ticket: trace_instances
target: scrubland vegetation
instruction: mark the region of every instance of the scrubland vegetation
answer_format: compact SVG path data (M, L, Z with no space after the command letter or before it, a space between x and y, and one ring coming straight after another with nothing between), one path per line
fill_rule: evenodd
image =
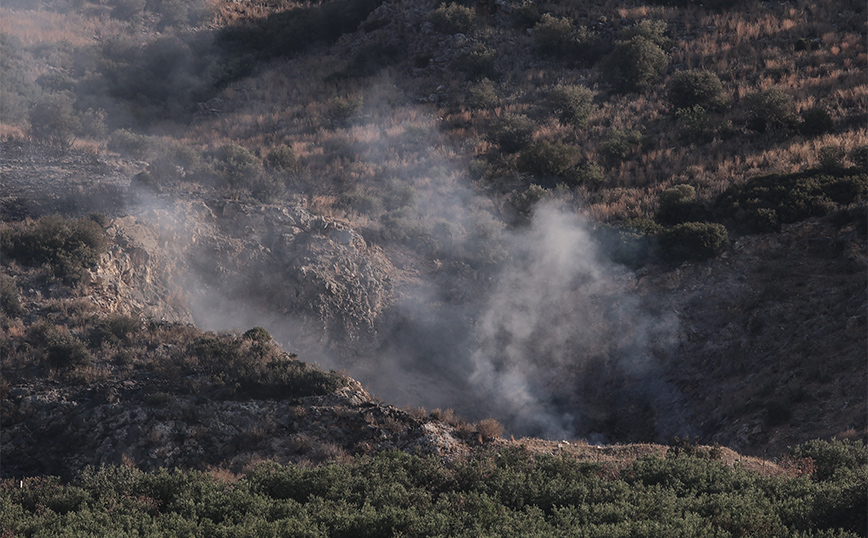
M860 442L812 442L792 449L792 474L772 477L715 460L714 449L670 450L665 458L646 456L623 468L579 461L569 456L535 455L518 448L481 452L467 460L444 464L438 460L393 451L356 459L345 465L328 465L314 468L263 464L242 478L225 472L189 472L164 470L150 475L128 467L86 468L73 483L63 484L52 478L28 478L22 481L3 480L0 524L15 535L112 536L136 535L361 537L366 536L556 536L609 537L732 536L864 537L868 454Z
M632 268L658 263L665 268L714 258L742 234L777 233L808 218L828 217L839 229L851 225L864 238L868 167L866 7L851 0L766 2L750 0L684 1L512 2L510 10L484 9L485 2L134 0L13 0L0 7L0 134L6 143L36 144L49 151L120 161L135 169L132 190L304 205L312 212L344 218L375 244L408 249L427 259L447 260L483 274L507 257L500 234L527 225L538 202L552 200L588 218L610 259ZM646 458L619 468L509 449L449 463L393 452L322 467L263 465L245 476L176 470L148 474L125 466L86 470L68 485L49 477L2 481L0 529L13 535L374 536L866 536L866 450L859 441L811 441L790 449L788 476L766 476L718 461L710 451L674 446L666 459ZM92 269L106 248L103 217L48 217L0 224L0 328L4 394L12 384L44 379L75 386L108 385L130 377L155 380L163 390L149 396L149 406L169 406L174 394L228 399L301 397L327 394L347 383L344 376L309 366L279 348L261 328L239 335L206 333L192 327L101 312L85 299ZM487 441L502 436L502 427L494 420L477 423L474 432ZM21 289L49 290L38 311L29 311ZM769 404L770 425L789 411Z

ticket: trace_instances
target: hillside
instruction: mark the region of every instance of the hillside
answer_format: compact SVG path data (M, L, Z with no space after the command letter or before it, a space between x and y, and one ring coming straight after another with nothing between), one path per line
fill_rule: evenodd
M457 458L502 436L600 443L663 443L688 436L747 454L777 456L810 439L868 439L868 297L866 293L868 98L865 9L861 2L568 2L491 2L453 3L359 0L253 2L49 1L0 6L2 77L0 196L3 477L51 473L71 477L84 466L127 461L144 470L170 466L248 471L260 460L320 462L396 449Z

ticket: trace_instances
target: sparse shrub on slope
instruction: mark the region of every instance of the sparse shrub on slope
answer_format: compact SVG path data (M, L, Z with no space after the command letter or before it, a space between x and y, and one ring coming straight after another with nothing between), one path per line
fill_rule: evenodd
M668 97L670 102L675 109L682 109L700 106L707 110L715 110L721 107L725 101L722 83L716 74L706 70L693 69L680 71L673 76L668 86Z
M742 106L747 119L747 125L749 129L762 133L769 131L787 132L795 128L798 124L798 118L796 114L794 98L779 88L770 88L768 89L754 92L745 96Z
M545 13L533 27L533 34L537 47L538 52L542 55L560 60L572 65L589 66L593 64L601 57L605 50L601 40L594 32L583 26L575 27L572 20L565 18L559 18Z
M670 262L693 261L699 261L714 257L724 249L728 242L728 234L725 227L717 223L699 222L686 222L665 229L657 236L663 256Z
M585 86L565 84L558 84L548 92L547 100L549 105L558 115L562 122L577 126L581 126L585 125L593 109L593 104L594 92Z
M780 230L781 224L792 223L812 217L825 215L838 205L846 206L859 200L868 192L868 175L858 172L850 174L843 172L833 175L816 170L812 170L801 173L785 175L771 175L752 178L745 183L731 186L719 196L716 202L717 211L725 218L729 218L749 232L768 232Z
M6 256L28 266L39 266L47 263L55 275L69 285L84 281L87 277L87 270L95 266L100 256L107 246L107 240L104 229L96 222L89 218L66 220L58 216L49 216L38 220L15 224L0 225L0 251Z
M519 170L531 174L539 180L564 180L576 178L576 170L582 160L582 154L580 148L574 145L561 142L553 142L543 141L532 145L521 153L517 163Z
M73 107L72 100L64 94L57 93L48 95L36 102L30 110L29 117L32 134L36 139L63 149L69 148L81 126L80 121Z
M690 185L681 184L669 188L661 192L658 196L658 209L655 217L658 222L668 225L700 220L702 211L697 201L696 196L695 188Z
M831 131L834 125L834 121L827 109L821 106L816 106L801 112L802 121L799 127L802 134L809 137L816 137Z
M613 52L608 56L602 68L604 76L616 91L622 92L643 91L654 85L669 62L669 56L655 41L642 35L638 35L626 41L618 41Z
M472 8L468 7L452 2L453 3L443 4L428 14L428 20L437 32L448 34L462 33L467 34L473 29L476 13Z
M8 316L14 317L20 315L23 311L20 301L20 291L14 279L0 273L0 312Z
M509 153L515 153L527 147L530 142L536 126L534 122L526 116L517 114L507 114L496 121L490 131L490 135L494 141L498 144L502 151Z

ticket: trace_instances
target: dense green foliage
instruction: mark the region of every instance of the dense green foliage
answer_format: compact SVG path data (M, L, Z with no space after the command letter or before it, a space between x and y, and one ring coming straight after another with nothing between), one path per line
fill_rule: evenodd
M68 486L52 478L2 481L0 526L20 536L295 536L299 537L482 536L671 537L675 536L864 537L864 511L868 481L864 446L827 443L829 450L805 448L822 468L827 454L843 450L857 455L855 461L836 459L839 468L832 479L770 477L704 457L681 455L670 458L645 457L620 471L565 456L544 455L533 457L518 448L482 453L468 460L447 465L433 459L392 452L357 459L349 464L310 468L264 464L236 483L226 483L207 473L163 470L149 475L128 467L88 468Z
M861 199L868 190L868 175L857 169L832 174L819 170L810 170L801 173L785 175L770 175L753 178L742 184L732 186L722 193L717 201L717 208L724 217L731 218L740 226L751 232L765 232L778 230L782 224L793 223L807 218L825 215L838 206L851 204Z
M663 230L657 237L664 257L670 261L678 262L686 260L703 260L713 257L722 251L728 242L728 234L725 227L717 223L699 222L685 222Z
M49 216L38 220L15 224L0 225L0 252L24 265L33 266L48 265L56 276L69 285L84 281L87 277L87 270L95 266L108 244L103 228L94 219L86 218L71 220L66 220L58 216Z

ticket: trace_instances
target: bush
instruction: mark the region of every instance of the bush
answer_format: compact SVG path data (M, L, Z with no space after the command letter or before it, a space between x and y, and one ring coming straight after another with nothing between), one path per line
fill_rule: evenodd
M686 141L693 142L706 142L714 136L715 128L707 111L701 105L695 105L688 108L680 108L676 110L675 114L678 127L678 133L680 137Z
M828 111L822 107L816 106L802 112L802 121L800 128L803 135L810 137L816 137L831 131L834 125L834 121Z
M488 47L481 43L475 43L469 52L464 54L457 59L455 67L466 75L469 79L478 81L485 78L494 79L497 75L497 71L495 65L496 51Z
M845 440L828 441L816 439L791 448L789 453L796 458L811 458L814 463L814 475L819 480L831 480L837 473L856 470L868 465L868 450L861 441Z
M594 92L585 86L577 85L559 84L550 90L548 94L548 104L559 116L561 120L566 123L578 126L585 125L593 109L593 104Z
M92 357L84 343L68 333L61 333L55 332L48 337L46 348L46 358L50 366L58 369L67 370L83 366L87 366L92 361Z
M78 116L73 108L71 99L62 94L53 94L38 100L30 110L29 115L32 136L38 140L58 147L65 150L71 146L75 135L79 130L81 126Z
M236 187L251 183L262 171L262 164L259 158L242 146L234 143L230 143L221 147L217 152L216 156L217 162L216 167L224 179L230 186Z
M596 62L603 53L603 47L598 36L586 27L575 28L571 20L566 18L558 18L546 13L533 28L533 34L537 49L541 55L560 59L575 65L589 66Z
M681 184L669 188L661 192L658 196L658 209L655 217L658 222L669 225L682 223L690 221L697 221L700 216L701 210L697 202L695 189L691 185Z
M687 222L665 229L659 234L658 239L662 253L667 260L674 262L679 262L687 260L700 261L716 256L724 249L728 241L728 235L725 227L717 223L697 222Z
M618 41L613 52L607 58L603 74L616 91L625 92L646 90L656 83L661 73L669 63L669 56L652 40L640 34L626 41Z
M56 276L61 278L68 286L87 280L87 269L94 267L108 244L104 229L91 219L65 220L58 216L50 216L34 221L28 221L20 224L0 226L0 251L10 258L29 266L49 265Z
M470 96L469 105L474 108L491 108L497 103L498 99L497 93L494 85L488 78L485 78L473 84L469 90Z
M0 275L0 311L9 316L14 317L20 315L23 311L21 305L19 296L20 292L18 287L14 279L5 275Z
M484 441L489 441L500 437L503 433L503 427L497 419L489 418L488 419L484 419L478 422L476 426L479 434Z
M601 152L611 161L622 161L634 153L642 142L643 138L641 132L634 130L624 130L615 128L609 131L600 146Z
M669 40L665 35L667 31L667 22L660 20L655 20L643 19L633 26L628 28L623 31L620 37L621 41L627 41L640 36L650 41L662 49L669 47Z
M770 88L765 90L754 92L745 96L743 105L747 118L747 126L752 130L762 133L769 131L779 131L786 132L794 128L798 124L795 109L795 103L792 96L777 88Z
M842 171L845 168L844 161L846 153L844 149L838 146L825 146L820 148L818 154L818 160L821 170L830 173L834 173Z
M668 99L675 109L688 109L692 107L699 106L706 110L717 110L724 104L723 85L715 73L705 70L694 69L690 70L680 71L673 76L668 88Z
M532 145L520 154L517 164L520 171L532 174L539 179L575 179L576 169L581 160L581 150L577 146L560 142L552 142L544 141Z
M448 4L443 4L428 14L428 21L432 23L436 31L441 33L450 34L462 33L467 34L472 30L475 22L475 12L472 8L463 6L453 2Z
M535 123L529 118L523 115L509 113L505 115L496 122L491 130L491 135L493 139L503 151L510 153L514 153L523 149L529 144L534 131L536 127Z
M859 167L864 171L868 172L868 145L864 145L855 148L850 152L849 156L851 160L855 165Z

